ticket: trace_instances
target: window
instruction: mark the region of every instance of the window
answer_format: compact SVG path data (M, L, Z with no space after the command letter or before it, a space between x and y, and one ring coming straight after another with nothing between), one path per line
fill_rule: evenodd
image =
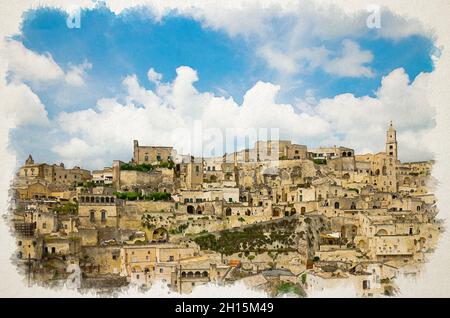
M47 228L47 224L45 222L42 224L42 228L45 229Z
M106 211L102 211L101 214L101 221L104 222L106 221Z
M163 273L163 268L160 268L159 271L161 273Z
M363 289L365 290L370 289L370 281L368 280L364 280L363 283Z
M158 153L156 159L158 160L156 161L161 161L161 155L162 154Z
M145 155L144 160L144 161L148 162L149 160L149 159L148 155Z
M93 222L95 221L95 211L90 211L90 221Z

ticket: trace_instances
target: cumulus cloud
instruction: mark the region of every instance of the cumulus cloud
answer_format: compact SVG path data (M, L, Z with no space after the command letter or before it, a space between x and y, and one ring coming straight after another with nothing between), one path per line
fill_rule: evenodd
M2 103L0 115L2 116L2 125L7 126L8 124L10 129L18 126L31 125L47 125L49 121L47 116L47 112L39 97L34 93L28 85L20 82L12 82L8 83L3 79L0 83L0 96L2 96ZM1 64L0 69L4 69L5 65Z
M124 79L123 84L127 91L127 95L122 103L116 98L99 100L95 108L68 113L64 112L58 116L57 123L60 130L71 137L71 139L52 149L64 159L76 158L84 164L91 159L98 158L102 152L104 158L116 158L128 160L131 155L132 139L139 139L142 144L165 145L175 144L186 148L187 143L195 143L189 135L197 121L205 128L220 129L223 133L228 128L282 128L299 137L321 137L328 129L328 123L316 116L295 113L293 105L276 103L275 99L280 87L269 83L258 82L246 92L241 106L231 98L220 97L208 92L199 92L194 85L198 78L196 71L186 65L176 69L177 75L173 82L157 84L154 90L148 90L141 86L134 75ZM180 140L174 137L174 131L184 129L189 132ZM76 145L76 151L72 150L72 145Z
M162 74L161 74L157 72L152 68L150 68L147 73L147 76L150 82L157 83L159 83L160 82L162 78Z
M399 131L400 156L405 160L430 158L431 154L426 147L426 136L434 126L434 109L426 102L425 95L429 74L421 74L411 84L404 69L397 69L383 78L381 85L374 97L367 96L357 97L351 94L342 94L334 97L318 100L310 96L296 105L279 103L276 99L281 86L259 81L245 93L242 104L236 103L233 98L217 96L210 92L199 92L194 85L198 78L197 72L190 67L182 66L176 69L177 76L171 83L158 82L153 90L144 88L133 74L122 81L127 93L125 98L100 99L94 109L61 113L57 119L58 129L71 138L53 149L63 160L73 160L74 164L92 165L96 163L102 165L109 164L112 159L129 160L132 154L132 139L138 139L142 144L159 145L174 145L185 154L202 155L201 151L196 153L195 143L204 143L209 137L208 132L195 141L195 124L200 124L204 133L208 129L217 129L223 133L228 129L269 128L279 128L281 138L291 138L298 143L329 145L337 144L353 147L359 152L384 150L385 132L389 121L393 120ZM182 134L173 134L179 130ZM105 159L100 164L99 159Z
M39 54L25 47L21 42L10 39L5 39L0 44L0 54L7 63L7 70L13 81L18 82L28 81L35 84L55 82L59 81L64 82L70 85L79 86L85 84L83 79L86 70L90 69L92 65L87 62L77 65L70 65L67 73L57 64L49 53Z
M86 61L79 65L71 65L68 72L66 73L65 77L65 81L70 85L77 86L81 86L85 84L84 79L85 74L86 76L86 71L91 69L92 68L92 64Z
M343 10L342 6L314 1L273 1L248 1L244 3L239 1L220 8L214 5L203 4L199 6L185 5L177 6L177 13L192 16L202 22L204 26L218 30L223 30L233 37L240 36L252 39L258 46L257 51L271 69L275 69L283 75L301 74L304 70L319 68L332 75L347 77L373 77L373 71L365 64L372 62L372 53L360 50L354 41L346 40L350 38L356 40L365 36L371 36L394 40L399 40L413 35L432 36L432 31L428 29L417 20L405 18L394 14L385 7L379 7L381 28L372 29L367 26L367 18L373 13L366 10L350 13ZM162 16L170 12L171 2L152 6L157 15ZM341 39L344 49L324 47L324 43Z
M353 41L349 40L344 40L342 44L343 44L343 48L340 56L336 57L325 63L324 70L330 74L345 77L370 77L374 76L374 74L370 67L366 66L366 64L371 62L373 58L373 54L369 51L365 51L361 50L358 44Z
M426 99L426 92L429 80L430 73L421 73L411 84L405 70L400 68L393 71L382 79L381 85L372 98L368 96L356 97L351 94L343 94L330 98L319 100L315 106L316 112L322 118L332 124L331 136L344 136L338 140L342 143L355 148L361 152L383 150L386 126L392 119L399 132L398 136L399 142L399 154L402 160L412 160L429 159L432 155L427 145L426 138L435 125L435 110Z
M22 83L17 84L13 83L0 88L0 94L2 97L2 115L9 119L13 126L30 125L43 125L48 124L47 112L44 105L41 102L38 96L32 92L28 86Z
M293 49L292 51L282 51L267 45L260 48L258 52L267 62L269 67L283 73L292 75L297 74L303 71L311 71L318 68L322 68L328 74L340 77L373 77L375 72L367 65L373 60L373 56L371 52L366 50L362 50L357 43L348 39L342 40L342 48L339 52L334 52L328 49L323 46L317 47Z

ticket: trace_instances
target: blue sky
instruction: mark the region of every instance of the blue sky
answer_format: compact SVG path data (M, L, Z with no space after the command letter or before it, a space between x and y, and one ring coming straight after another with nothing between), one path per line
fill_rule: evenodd
M402 67L412 83L417 74L433 72L432 54L435 50L432 39L424 34L413 34L394 39L380 36L376 30L366 30L358 34L341 34L331 38L308 37L303 44L290 44L290 48L285 47L283 41L297 24L295 15L267 19L273 32L268 36L241 34L230 34L225 28L205 26L204 21L172 12L158 21L149 9L139 8L116 14L103 5L94 9L81 11L81 28L68 28L66 24L67 13L51 8L42 8L28 12L24 15L20 33L13 38L20 42L29 50L41 55L50 56L63 71L68 72L72 66L87 62L92 66L83 72L84 85L73 87L56 82L44 84L23 78L23 82L37 95L47 111L51 123L63 112L71 113L94 108L97 101L102 98L126 98L127 92L122 83L126 77L135 74L141 87L150 90L155 89L155 84L148 80L147 73L150 67L161 74L163 83L172 83L176 77L176 69L184 65L196 70L199 80L193 84L199 92L209 92L217 96L231 97L239 106L243 101L243 97L259 80L281 86L276 102L294 104L312 92L316 100L334 97L339 94L350 93L356 98L363 96L375 97L382 78ZM339 56L346 39L358 47L358 52L366 52L372 56L363 66L371 70L372 76L351 76L341 75L320 65L290 72L281 71L260 54L261 48L268 44L281 52L320 47L328 51L331 59ZM12 144L22 157L31 152L48 161L60 159L51 148L62 139L76 136L51 125L44 128L31 125L23 125L12 131ZM333 130L336 139L341 139L342 132ZM43 147L35 141L44 139L48 146ZM322 140L311 138L313 144Z
M130 74L136 74L144 86L152 87L145 81L147 70L151 67L163 75L163 80L170 81L175 77L175 69L181 65L187 65L197 70L201 80L195 86L201 91L211 91L221 94L229 93L239 102L245 92L258 80L271 81L277 76L267 66L264 60L255 54L256 48L256 41L239 36L232 38L223 31L202 27L201 23L191 18L171 14L156 22L150 12L141 9L129 10L117 16L104 6L94 10L84 10L81 15L82 27L69 29L66 25L67 14L56 9L46 8L29 12L23 21L22 33L16 37L28 48L39 53L50 53L55 61L64 68L70 63L79 64L86 60L93 64L86 83L91 87L90 94L68 101L67 109L76 109L95 102L98 98L115 95L124 77ZM294 82L301 79L301 84L284 96L284 101L289 102L291 98L303 95L307 89L314 89L317 97L329 97L344 93L352 93L358 96L370 94L378 88L381 78L399 67L403 67L412 81L420 72L432 72L431 53L433 49L432 40L422 36L412 36L397 41L378 39L371 33L365 37L354 40L364 49L370 50L374 56L373 62L369 64L375 71L375 77L369 78L334 77L319 69L292 77ZM59 107L53 104L52 91L41 94L51 114ZM333 50L339 46L340 38L322 43ZM278 19L274 23L282 24Z

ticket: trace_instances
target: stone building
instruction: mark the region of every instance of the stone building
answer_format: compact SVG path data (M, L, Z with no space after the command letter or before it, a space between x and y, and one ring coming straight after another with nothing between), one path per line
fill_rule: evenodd
M133 152L133 162L137 164L160 164L158 163L173 161L176 156L176 152L173 147L159 146L140 146L137 140L134 140L133 145L134 145Z

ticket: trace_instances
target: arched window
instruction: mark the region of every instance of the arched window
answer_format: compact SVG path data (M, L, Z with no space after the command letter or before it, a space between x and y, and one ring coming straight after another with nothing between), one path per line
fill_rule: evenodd
M194 275L193 272L188 272L187 274L187 278L193 278Z
M203 271L202 273L202 277L208 277L208 272L207 271Z
M90 212L90 222L94 222L95 220L95 212L96 211L92 210Z
M181 277L184 278L186 277L186 272L183 271L181 274Z
M228 207L226 210L226 216L231 216L232 215L232 211L231 208Z
M101 220L102 222L106 222L106 212L107 211L103 210L101 212Z
M356 209L356 205L355 202L352 202L351 205L351 209L354 209L352 210Z
M195 273L195 277L198 278L202 277L201 276L201 272L197 271Z
M194 214L195 209L194 206L190 205L188 205L187 208L187 213L190 214Z
M301 207L301 213L303 216L306 212L306 207Z
M334 208L337 209L341 208L340 207L340 206L339 202L335 202L334 204Z

